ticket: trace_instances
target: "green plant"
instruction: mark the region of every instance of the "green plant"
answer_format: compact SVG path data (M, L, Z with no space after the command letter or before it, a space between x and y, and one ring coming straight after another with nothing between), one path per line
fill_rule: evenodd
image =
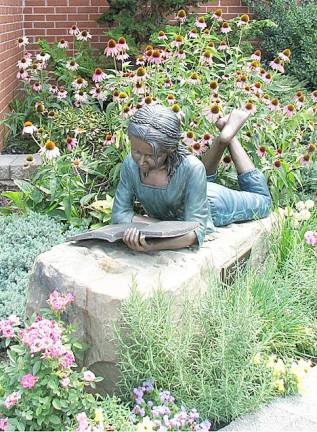
M198 0L157 0L153 1L127 0L109 0L109 8L96 20L100 23L104 23L113 27L110 31L107 31L107 35L117 40L121 36L125 36L132 50L133 54L136 54L139 47L148 41L150 35L157 30L158 27L166 23L168 16L182 8L187 8L192 5L194 6L198 4ZM207 0L201 1L206 3Z
M34 261L39 254L46 251L56 244L63 242L66 236L75 232L74 230L68 231L66 227L47 216L31 213L26 216L15 215L3 217L0 217L1 242L0 247L0 316L4 317L12 314L16 314L22 317L24 313L25 294L28 286L29 274Z
M65 325L61 318L62 313L68 305L74 301L74 297L70 294L61 294L55 291L50 294L48 301L51 311L43 310L41 315L34 315L23 329L19 329L20 323L18 318L12 316L5 320L0 321L0 335L5 338L7 347L8 363L2 365L2 384L6 393L0 399L2 416L6 416L6 420L9 429L18 430L57 430L69 428L75 425L75 416L83 430L83 422L90 416L95 415L95 424L104 427L110 426L107 422L110 417L121 419L121 425L129 426L128 410L125 410L126 422L122 421L122 411L116 407L118 403L117 399L106 398L103 402L99 395L86 392L86 387L95 388L95 383L103 379L95 376L93 372L85 369L79 370L73 370L76 366L74 353L82 350L82 346L73 334L75 330L71 324ZM108 413L105 419L103 414L105 408ZM114 408L114 413L109 412L109 408Z
M275 0L265 1L245 0L245 2L250 8L255 17L259 19L263 19L267 18L276 23L276 27L265 28L260 36L260 42L265 54L266 59L270 59L287 47L291 49L292 53L292 62L288 68L288 72L293 74L300 79L306 79L311 87L317 88L317 48L315 43L317 35L317 6L315 1L311 0L299 2L295 0Z

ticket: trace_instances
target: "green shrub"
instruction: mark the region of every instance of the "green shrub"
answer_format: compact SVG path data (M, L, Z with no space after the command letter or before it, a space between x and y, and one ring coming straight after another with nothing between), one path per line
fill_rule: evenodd
M0 230L1 234L0 251L0 316L5 317L11 314L16 314L23 317L24 311L25 294L28 285L29 273L36 257L41 253L50 249L53 245L63 242L66 234L64 226L47 216L43 216L35 213L32 213L27 216L21 216L15 215L4 217L0 217Z
M269 19L275 22L278 26L264 29L262 35L260 35L260 43L267 58L270 59L285 48L290 48L292 52L292 61L287 71L293 74L300 79L306 79L312 87L317 87L317 47L316 43L317 33L317 5L315 0L311 0L301 1L299 5L297 0L270 0L269 2L264 0L245 0L256 19Z
M307 226L306 221L299 229L292 227L292 233L296 240L288 246L288 250L278 262L277 246L258 273L248 268L245 273L239 273L234 283L228 288L211 277L206 291L194 296L186 295L180 311L176 313L176 300L169 294L158 289L150 299L143 296L134 288L129 299L122 306L122 321L117 330L119 345L119 364L123 373L121 388L126 394L133 385L148 377L154 379L158 387L168 389L189 409L195 407L202 416L220 423L229 421L238 416L255 409L278 393L287 394L300 390L300 380L293 375L296 368L295 360L304 357L316 357L317 350L316 331L317 326L316 307L317 298L316 283L317 262L312 250L303 243L303 233ZM272 236L271 242L281 245L285 236L283 229ZM315 213L309 223L313 228L316 221Z

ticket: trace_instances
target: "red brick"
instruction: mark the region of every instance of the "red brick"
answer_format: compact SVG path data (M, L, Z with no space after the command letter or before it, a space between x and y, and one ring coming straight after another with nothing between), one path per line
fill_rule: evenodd
M89 6L90 4L90 0L69 0L69 5L72 6Z
M221 0L220 2L221 6L241 6L241 0Z
M47 0L47 6L68 6L68 1L66 0Z

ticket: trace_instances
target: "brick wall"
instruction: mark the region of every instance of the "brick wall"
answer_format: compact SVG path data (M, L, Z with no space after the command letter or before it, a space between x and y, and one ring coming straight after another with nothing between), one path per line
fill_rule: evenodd
M2 118L4 112L8 109L8 105L13 98L14 98L17 87L16 75L17 71L16 64L20 57L20 50L17 46L17 40L23 33L23 0L0 0L0 118ZM0 150L1 148L1 138L4 134L4 128L0 126Z
M96 23L96 19L107 8L107 0L0 0L5 5L0 7L0 119L12 97L17 86L16 75L17 71L16 64L22 50L17 48L16 39L24 34L29 37L30 43L28 50L36 49L35 43L40 37L50 42L62 39L72 40L72 36L68 36L68 30L73 24L77 24L79 28L89 30L92 35L92 45L97 49L105 47L106 38L104 34L105 27ZM193 11L202 13L221 8L225 19L229 19L239 14L247 12L247 8L241 5L241 0L215 0L208 3L203 3ZM3 135L0 130L0 148Z

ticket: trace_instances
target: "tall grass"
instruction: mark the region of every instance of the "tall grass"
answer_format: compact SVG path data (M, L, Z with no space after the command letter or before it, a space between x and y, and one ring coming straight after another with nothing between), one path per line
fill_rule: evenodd
M285 359L301 356L316 356L317 300L317 261L311 250L302 240L305 226L296 231L286 221L272 237L271 253L263 267L257 272L249 268L239 273L232 286L225 286L210 272L208 276L208 289L194 296L186 292L181 308L172 295L159 288L151 297L145 298L134 288L129 299L122 305L122 320L118 329L120 367L122 372L121 390L127 393L144 379L153 378L159 388L169 389L188 408L197 408L202 416L220 423L225 422L254 409L274 396L271 373L264 364L254 364L254 356L259 353L266 355L276 353Z

